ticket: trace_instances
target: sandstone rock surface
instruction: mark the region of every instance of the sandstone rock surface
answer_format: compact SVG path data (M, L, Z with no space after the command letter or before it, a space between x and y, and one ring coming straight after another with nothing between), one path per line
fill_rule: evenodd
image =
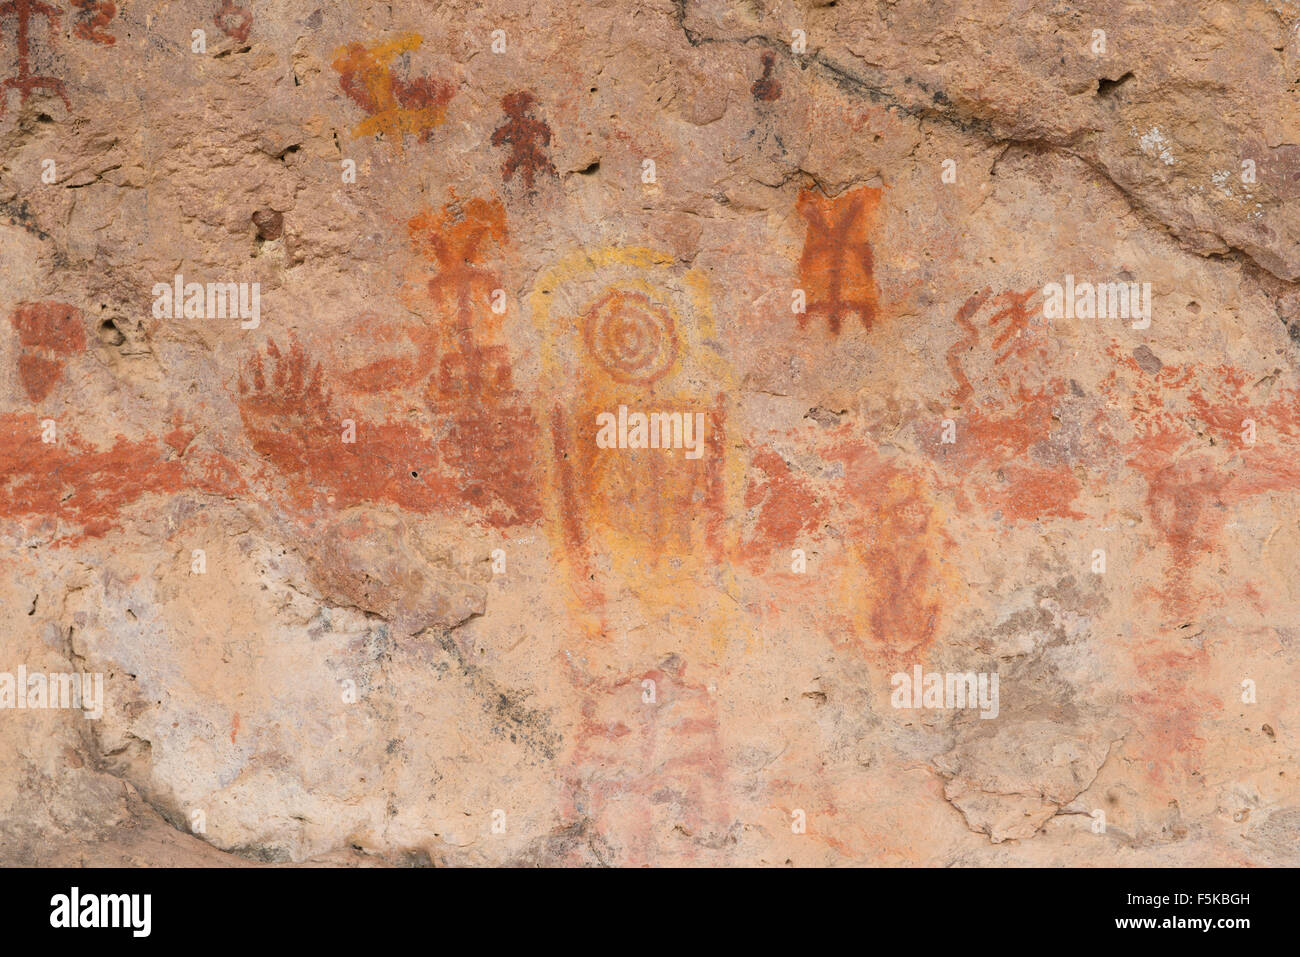
M103 675L102 710L6 706L0 674L0 863L160 865L1299 865L1300 618L1300 4L1286 0L1127 3L691 0L300 4L274 0L52 0L0 6L0 602L0 673ZM672 448L603 447L597 424L622 408L703 425ZM917 675L996 677L996 708L899 698Z

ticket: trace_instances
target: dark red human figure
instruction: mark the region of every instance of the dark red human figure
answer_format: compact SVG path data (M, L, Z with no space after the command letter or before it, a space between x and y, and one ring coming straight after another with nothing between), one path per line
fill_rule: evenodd
M493 133L491 142L495 146L508 146L511 152L502 165L503 180L510 181L516 171L521 171L526 187L531 190L538 175L543 173L555 175L556 171L546 152L551 136L551 130L545 122L532 116L532 110L537 101L529 91L520 91L503 96L501 104L509 119Z
M18 54L17 75L0 80L0 115L4 114L7 104L7 90L12 89L20 90L20 102L24 104L34 90L45 89L57 93L70 111L70 104L63 82L57 78L32 75L30 68L30 22L33 14L47 17L51 34L58 28L61 11L54 6L34 0L8 0L0 5L0 20L12 15L17 23L17 48Z

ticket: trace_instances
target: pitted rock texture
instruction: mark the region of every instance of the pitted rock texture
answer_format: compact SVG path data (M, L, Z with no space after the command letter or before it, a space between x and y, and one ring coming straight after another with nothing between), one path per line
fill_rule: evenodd
M0 863L160 865L1275 865L1300 863L1296 684L1300 674L1300 8L1290 0L1142 4L903 0L304 4L269 0L54 1L0 4L0 600ZM23 673L103 675L102 715L45 706L15 679ZM667 414L673 448L638 448L636 414ZM964 675L997 698L955 702L922 689Z

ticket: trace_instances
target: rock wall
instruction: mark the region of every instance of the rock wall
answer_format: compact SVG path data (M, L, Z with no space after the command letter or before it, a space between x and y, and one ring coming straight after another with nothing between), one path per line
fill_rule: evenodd
M1290 0L1140 3L662 0L302 4L275 0L18 0L0 5L0 597L0 864L669 865L1297 865L1300 663L1300 5Z

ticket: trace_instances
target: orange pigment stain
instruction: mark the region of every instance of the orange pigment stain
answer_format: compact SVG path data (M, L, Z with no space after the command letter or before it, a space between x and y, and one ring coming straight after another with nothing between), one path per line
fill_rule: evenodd
M914 858L910 848L896 843L897 833L874 828L858 814L848 813L835 802L836 786L815 774L811 779L802 774L797 780L784 777L773 779L767 787L776 799L766 809L779 815L788 831L792 810L797 807L805 812L805 832L796 839L814 842L829 850L839 859L836 863L869 863L874 866L913 863Z

